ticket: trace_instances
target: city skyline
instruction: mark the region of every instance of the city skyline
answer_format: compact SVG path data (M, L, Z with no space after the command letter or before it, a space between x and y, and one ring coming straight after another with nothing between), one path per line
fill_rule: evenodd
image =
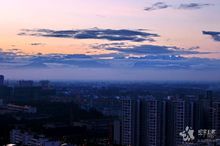
M219 81L220 65L220 20L218 14L220 11L220 2L217 0L195 0L179 1L171 0L167 1L143 0L138 1L130 0L112 1L106 0L101 1L95 0L88 0L86 3L79 0L45 0L34 1L26 0L10 0L8 1L3 1L0 7L1 18L0 19L1 26L0 47L0 72L10 79L45 79L72 80L76 79L89 80L169 80L173 81L178 80L203 81Z

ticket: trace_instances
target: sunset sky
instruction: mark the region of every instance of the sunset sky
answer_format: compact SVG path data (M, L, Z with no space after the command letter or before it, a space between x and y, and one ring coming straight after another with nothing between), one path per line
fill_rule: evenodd
M198 80L213 81L220 80L220 0L169 0L165 1L145 0L88 0L84 1L80 0L5 0L0 3L0 74L4 74L7 78L14 79L82 79L133 80ZM57 73L51 75L52 71Z

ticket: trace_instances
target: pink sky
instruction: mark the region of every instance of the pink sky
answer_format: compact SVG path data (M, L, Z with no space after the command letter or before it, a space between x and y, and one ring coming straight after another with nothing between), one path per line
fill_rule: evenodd
M32 37L18 36L19 31L24 28L28 29L43 28L63 30L64 29L76 29L80 28L85 29L96 27L100 28L123 29L149 29L153 32L162 35L155 44L162 45L172 45L189 48L195 46L200 46L202 51L211 51L215 52L220 50L219 43L212 40L207 36L202 35L202 31L205 30L220 31L220 20L218 15L220 12L220 2L217 0L200 0L199 3L210 3L215 5L197 10L178 10L174 9L160 10L149 12L145 12L143 9L157 1L148 1L142 0L138 1L130 0L101 0L89 0L85 2L80 0L40 0L36 1L32 0L8 0L1 2L0 11L0 25L1 23L0 32L1 32L0 39L0 47L4 50L15 48L20 49L26 53L84 53L88 52L89 45L95 43L107 43L106 41L88 40L65 39L49 38ZM36 43L36 42L46 44L43 46L30 46L29 43ZM166 1L170 4L177 5L177 2L173 1ZM220 58L219 54L212 55L207 56L212 57Z

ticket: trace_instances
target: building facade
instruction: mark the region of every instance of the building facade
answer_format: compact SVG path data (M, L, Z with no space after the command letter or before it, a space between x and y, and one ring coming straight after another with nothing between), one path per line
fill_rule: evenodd
M42 136L35 135L24 131L23 133L22 131L17 129L13 129L12 131L11 129L10 136L10 143L23 145L28 146L60 146L61 144L61 142L57 141L53 141L46 138Z
M0 75L0 86L3 86L4 84L4 76L2 75Z
M140 144L140 115L139 117L140 109L140 100L135 98L123 98L122 101L122 145L139 146Z

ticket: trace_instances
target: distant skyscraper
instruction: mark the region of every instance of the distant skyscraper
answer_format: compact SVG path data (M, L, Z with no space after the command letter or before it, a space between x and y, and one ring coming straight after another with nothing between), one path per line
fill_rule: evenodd
M43 80L39 82L41 87L44 88L49 88L50 84L50 81L46 80Z
M19 82L19 86L22 87L32 87L34 83L33 81L29 80L20 80Z
M0 75L0 86L3 86L4 84L4 76L2 75Z

